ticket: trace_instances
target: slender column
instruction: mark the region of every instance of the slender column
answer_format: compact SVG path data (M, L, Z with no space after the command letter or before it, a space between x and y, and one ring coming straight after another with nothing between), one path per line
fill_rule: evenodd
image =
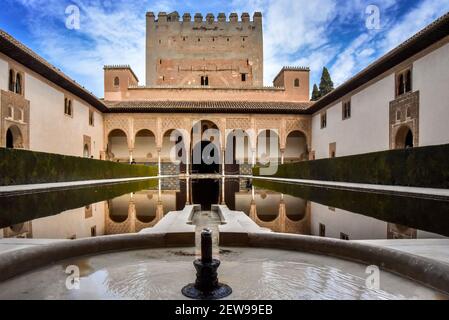
M131 164L133 161L133 149L129 149L129 163Z
M189 176L186 180L186 205L190 205L190 179Z
M226 162L225 159L226 161L225 154L225 149L222 149L222 176L225 176L225 167L226 169L225 162Z
M256 165L256 150L254 149L252 149L252 156L251 163L253 167Z
M186 176L189 177L190 175L190 169L191 155L191 151L190 149L186 147L186 164L185 162L186 168Z
M285 158L285 149L281 149L281 164L284 164Z
M160 177L162 172L161 163L161 150L159 147L157 151L158 153L158 174Z
M223 177L222 180L222 204L224 205L226 204L225 199L226 201L225 196L226 196L225 191L225 177Z

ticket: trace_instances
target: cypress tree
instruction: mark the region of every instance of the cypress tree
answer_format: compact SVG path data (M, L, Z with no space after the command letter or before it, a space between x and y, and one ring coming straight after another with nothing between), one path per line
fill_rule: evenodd
M325 67L324 66L322 75L321 80L319 87L320 91L320 96L322 97L334 90L334 85L331 79L331 77L327 68Z
M312 94L312 101L317 101L321 97L320 92L317 85L315 84L314 83Z

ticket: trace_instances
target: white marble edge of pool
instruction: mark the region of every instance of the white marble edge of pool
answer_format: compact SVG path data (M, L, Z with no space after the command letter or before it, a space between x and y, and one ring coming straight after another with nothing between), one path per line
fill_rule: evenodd
M257 180L265 180L269 181L293 183L313 186L326 187L334 187L350 189L356 189L368 191L380 191L384 192L417 195L436 196L449 198L449 189L425 188L419 187L397 186L386 185L370 184L353 183L341 182L325 181L315 180L309 180L285 178L268 177L252 176L239 176L245 178L249 178Z

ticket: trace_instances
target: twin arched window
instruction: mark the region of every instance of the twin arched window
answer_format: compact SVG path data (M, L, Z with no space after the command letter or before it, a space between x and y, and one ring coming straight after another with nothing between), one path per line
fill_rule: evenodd
M19 94L22 94L23 92L23 81L21 73L17 72L16 72L12 69L10 69L9 74L9 80L8 87L9 91Z
M117 87L120 85L120 81L119 77L115 77L114 80L114 86Z
M404 94L412 91L412 73L411 69L409 69L397 75L397 81L396 79L397 87L397 96L400 96Z

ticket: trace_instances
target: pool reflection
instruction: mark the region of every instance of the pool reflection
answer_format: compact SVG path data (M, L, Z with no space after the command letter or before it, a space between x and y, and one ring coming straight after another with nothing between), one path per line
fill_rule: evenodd
M144 229L153 227L162 220L167 213L181 210L188 204L200 204L204 210L209 210L212 204L226 204L231 210L242 211L261 227L276 232L330 237L348 240L438 238L443 237L431 232L427 232L404 226L388 219L382 220L306 200L299 196L254 187L249 179L181 179L173 178L161 180L156 184L129 192L123 189L122 195L114 193L111 199L106 198L89 205L81 207L79 200L73 203L73 210L66 201L61 204L59 214L57 205L52 207L47 216L43 214L35 215L33 207L39 206L39 197L35 195L28 209L21 207L19 214L15 215L13 201L9 199L0 199L0 202L8 204L8 214L0 213L0 233L0 238L75 239L103 235L109 235L139 232ZM101 193L101 188L97 187L92 193ZM30 219L25 219L28 211ZM10 219L16 215L18 219ZM4 220L4 215L9 218ZM46 196L42 195L44 201Z

